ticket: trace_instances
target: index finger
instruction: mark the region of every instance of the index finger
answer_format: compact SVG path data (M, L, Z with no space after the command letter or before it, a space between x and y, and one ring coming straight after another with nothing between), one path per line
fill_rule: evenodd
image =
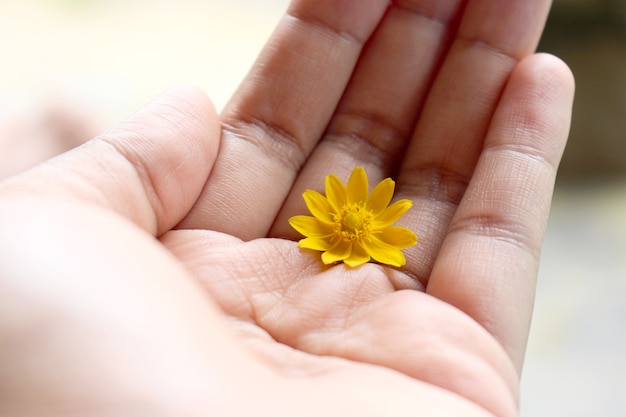
M335 0L331 1L295 0L290 7L252 69L222 114L223 130L220 152L215 166L202 194L193 209L179 227L212 229L246 239L265 236L291 187L301 166L321 136L349 80L362 48L384 14L389 2L385 0Z

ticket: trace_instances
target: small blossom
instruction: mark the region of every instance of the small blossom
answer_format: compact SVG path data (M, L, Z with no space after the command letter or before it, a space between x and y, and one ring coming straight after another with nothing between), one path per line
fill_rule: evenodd
M383 180L368 195L368 180L365 170L361 167L355 167L345 185L334 173L326 177L326 196L312 190L306 190L303 195L306 205L313 216L298 215L289 219L290 226L306 237L297 243L300 248L322 251L322 261L326 264L342 262L351 267L356 267L372 260L381 263L399 267L407 262L401 250L417 243L417 237L410 229L392 225L413 205L410 200L402 199L390 205L396 183L390 178Z

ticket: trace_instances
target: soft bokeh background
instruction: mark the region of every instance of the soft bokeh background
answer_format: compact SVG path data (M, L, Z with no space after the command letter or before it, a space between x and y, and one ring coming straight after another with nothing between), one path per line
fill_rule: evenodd
M522 385L522 417L569 416L626 416L626 197L626 0L556 0L540 50L557 54L570 64L577 78L577 94L571 138L560 173L546 239L533 324ZM81 142L124 117L170 86L183 83L196 84L205 90L220 109L242 79L286 7L289 0L0 0L0 174L1 178Z

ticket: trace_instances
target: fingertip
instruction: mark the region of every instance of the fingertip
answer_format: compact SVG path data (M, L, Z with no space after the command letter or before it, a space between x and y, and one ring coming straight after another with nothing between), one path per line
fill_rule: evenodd
M166 92L178 98L179 102L185 107L185 111L190 115L190 121L195 125L192 130L196 135L194 139L201 150L197 154L202 160L197 162L206 165L206 180L217 157L221 135L221 121L217 110L213 102L207 94L201 89L192 85L179 85Z
M565 99L573 100L575 89L575 78L573 73L569 67L563 60L556 56L548 53L537 53L527 57L520 62L514 71L512 77L521 76L527 79L534 84L540 84L547 87L546 91L562 93Z
M574 88L574 76L568 64L559 57L549 53L541 52L529 56L526 60L531 62L535 62L540 65L549 70L551 70L556 74L560 75L562 79L566 81Z
M115 147L136 169L158 220L157 235L169 229L181 220L189 211L200 194L216 160L219 148L221 127L219 116L210 98L200 89L191 85L179 85L166 91L145 106L133 116L104 134L101 138Z
M191 107L193 109L203 114L217 117L217 112L213 102L207 94L200 88L194 85L188 84L180 84L165 91L160 97L165 97L170 96L177 97L182 102L187 102Z
M184 138L191 141L193 146L200 146L203 152L197 153L196 156L214 159L216 155L219 142L214 139L219 138L220 126L220 119L214 104L207 94L196 86L183 84L171 88L160 95L139 112L146 110L158 116L162 116L166 123L170 124L169 128L185 130ZM181 119L176 123L168 123L174 121L167 112L172 111L171 115Z
M575 80L572 72L565 62L553 55L545 53L538 53L529 56L519 62L512 72L501 99L491 127L492 134L486 138L486 147L505 144L525 147L526 151L546 160L556 169L559 163L568 138L571 121L575 87Z

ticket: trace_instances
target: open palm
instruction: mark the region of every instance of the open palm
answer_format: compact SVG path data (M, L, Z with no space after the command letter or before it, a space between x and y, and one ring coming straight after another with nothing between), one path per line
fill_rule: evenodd
M12 203L3 205L4 225L31 242L53 234L59 251L53 262L73 261L73 269L45 285L56 308L96 319L97 336L82 333L73 341L86 358L113 344L120 374L68 375L75 385L106 387L104 398L129 395L113 382L131 373L136 380L133 389L170 406L173 415L485 415L513 416L517 413L518 383L531 313L537 267L554 178L568 131L573 85L568 69L553 57L533 54L550 3L546 0L512 1L337 1L295 0L252 70L219 119L207 99L188 87L169 92L117 127L84 146L3 185L0 194ZM286 222L290 216L307 213L301 195L305 189L323 190L324 177L332 172L345 180L355 166L364 166L373 182L391 176L396 179L396 197L413 200L413 207L400 222L419 236L419 244L406 250L407 264L398 270L372 263L356 268L322 264L318 253L297 249L298 234ZM4 265L19 262L12 270L33 277L50 271L44 260L36 265L7 255ZM71 308L76 300L58 289L81 291L82 307ZM7 253L25 248L1 241ZM8 288L25 293L17 278ZM75 248L91 254L84 259L71 253ZM132 342L120 342L120 334L133 334ZM59 319L55 326L77 328ZM36 225L24 232L20 221ZM91 387L86 398L103 392ZM33 196L45 203L32 207ZM74 357L72 350L54 355Z

